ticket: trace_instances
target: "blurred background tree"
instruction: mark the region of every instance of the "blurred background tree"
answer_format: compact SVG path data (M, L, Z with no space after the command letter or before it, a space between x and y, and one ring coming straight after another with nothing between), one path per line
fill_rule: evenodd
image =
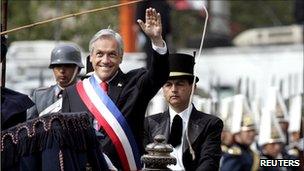
M72 41L80 45L84 50L88 51L88 43L93 34L100 29L110 27L118 31L118 8L103 11L66 19L26 29L16 32L10 33L8 38L9 42L24 40L39 40L43 39L52 40L65 40ZM33 0L27 1L20 0L16 1L9 1L8 8L8 29L10 29L40 21L60 16L83 11L96 8L104 7L116 4L119 2L117 1L59 1L61 0L39 1Z
M231 38L234 38L238 34L243 31L251 28L266 27L274 26L287 25L294 23L294 8L295 0L233 0L229 0L230 10L230 22ZM177 47L185 47L189 39L197 39L200 41L202 34L203 27L204 21L204 16L202 11L195 11L191 10L185 11L174 11L173 9L172 14L173 36L174 42ZM211 15L209 9L209 26L213 19ZM206 35L207 37L210 29L208 29ZM209 2L213 0L208 0Z
M99 29L110 27L116 30L119 29L118 9L107 10L62 20L57 22L53 22L48 24L34 27L16 32L10 33L8 38L9 42L20 40L39 40L43 39L52 40L68 40L79 44L86 51L88 51L88 42L92 35ZM243 31L250 28L285 25L294 23L294 19L293 15L294 9L294 0L230 0L230 20L231 38ZM91 9L117 4L120 0L96 1L91 0L83 1L69 1L51 0L47 1L29 0L19 0L17 1L8 1L8 29L10 29L59 16ZM182 11L172 10L171 17L172 17L173 39L176 48L185 47L190 37L195 37L200 38L202 33L204 18L201 11L196 11L192 10ZM213 19L211 17L209 21Z

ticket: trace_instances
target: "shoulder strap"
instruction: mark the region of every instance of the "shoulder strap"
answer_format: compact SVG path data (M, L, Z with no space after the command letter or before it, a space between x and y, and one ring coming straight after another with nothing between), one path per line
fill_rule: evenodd
M62 98L59 99L51 105L49 106L45 109L39 114L39 117L49 113L53 113L58 112L61 110L62 106Z

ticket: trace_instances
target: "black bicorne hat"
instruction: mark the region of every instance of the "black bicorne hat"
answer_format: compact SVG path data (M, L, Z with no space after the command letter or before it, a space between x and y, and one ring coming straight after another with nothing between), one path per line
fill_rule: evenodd
M190 80L194 78L194 65L195 63L194 58L195 60L194 56L186 54L176 53L169 55L169 71L170 69L169 79L172 79L185 78ZM199 80L197 76L196 78L196 82L200 81Z

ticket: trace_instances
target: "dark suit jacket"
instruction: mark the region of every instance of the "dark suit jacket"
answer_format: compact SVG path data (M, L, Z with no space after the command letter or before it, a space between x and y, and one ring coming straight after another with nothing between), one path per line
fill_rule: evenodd
M189 150L189 146L185 136L183 142L183 164L186 170L193 171L193 170L204 171L214 171L218 170L219 166L219 162L221 157L221 133L223 126L223 122L218 118L212 115L207 114L197 111L194 106L189 119L188 126L188 133L190 142L192 147L195 152L195 158L193 161ZM144 145L146 145L153 142L153 139L156 135L161 134L165 136L167 141L168 141L170 133L170 120L169 109L166 112L150 116L146 118L145 122Z
M144 68L133 70L125 74L120 70L116 76L109 83L109 88L108 95L117 106L125 117L133 133L140 151L141 154L143 151L142 143L143 135L143 129L145 113L146 108L150 100L157 92L167 79L169 74L168 59L168 53L164 55L160 55L156 52L154 52L153 61L152 65L149 71ZM90 112L82 101L76 90L75 84L72 86L67 88L63 93L63 101L62 112L76 112L83 111ZM109 157L115 166L121 168L119 163L119 159L112 143L106 135L105 140L101 142L103 146L105 152Z
M58 100L57 95L56 89L58 89L57 85L53 85L49 87L39 88L34 90L33 94L32 99L35 104L34 106L27 111L27 119L32 119L38 117L41 112L48 107Z

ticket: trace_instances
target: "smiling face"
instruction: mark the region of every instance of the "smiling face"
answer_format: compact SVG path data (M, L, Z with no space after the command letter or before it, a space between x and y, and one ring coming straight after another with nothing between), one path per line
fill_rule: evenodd
M191 93L192 88L192 84L190 84L188 80L184 79L176 79L172 80L168 80L163 86L163 92L166 100L173 109L177 112L181 112L187 108L189 101Z
M106 81L112 78L114 74L118 71L119 67L119 65L122 61L122 55L119 55L118 50L118 44L116 40L114 38L110 37L102 37L94 42L93 45L93 50L90 56L90 60L92 64L93 68L97 75L102 81Z

